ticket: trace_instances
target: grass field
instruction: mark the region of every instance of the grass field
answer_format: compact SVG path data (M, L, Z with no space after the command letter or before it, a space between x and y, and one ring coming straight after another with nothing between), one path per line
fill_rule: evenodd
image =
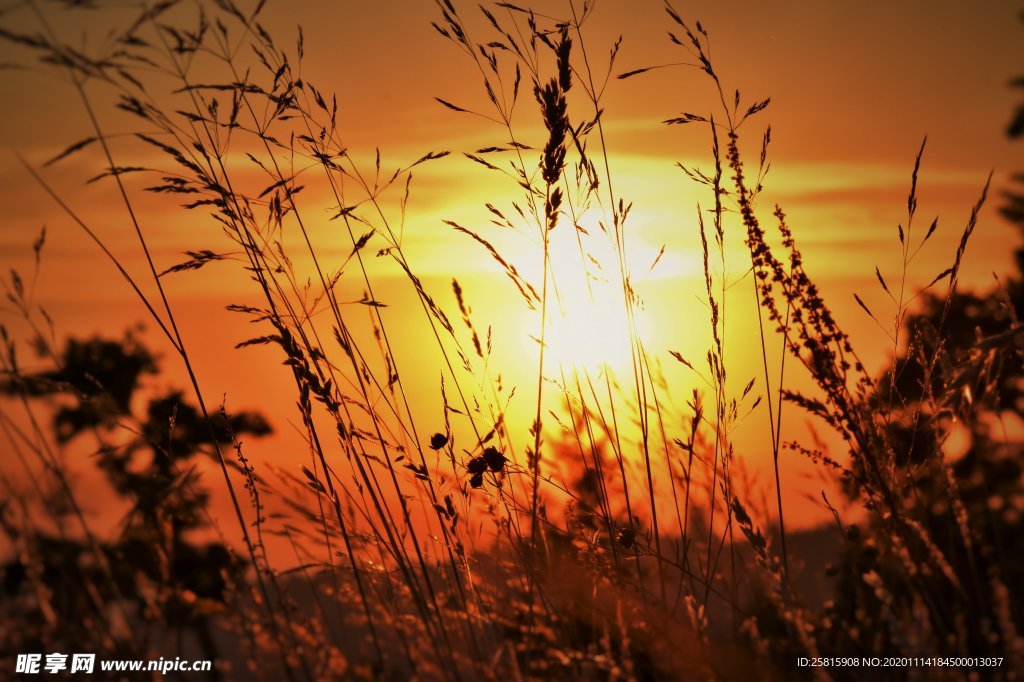
M1024 257L1012 229L1024 227L1019 186L998 175L943 168L929 190L931 139L906 140L895 225L801 224L793 215L830 219L829 180L812 172L773 167L772 93L742 93L720 68L719 25L712 29L667 3L655 29L671 60L644 64L627 50L647 34L603 43L612 3L465 4L439 0L422 26L445 64L433 105L439 118L410 122L396 101L380 102L329 77L332 49L265 15L264 2L46 3L26 0L0 13L5 65L70 91L76 110L39 113L47 148L15 148L18 172L47 206L47 228L21 221L14 193L4 231L16 241L0 316L0 527L4 532L0 651L11 672L20 653L94 652L100 660L211 660L211 672L171 671L181 679L894 679L1018 679L1024 659L1021 544ZM682 139L678 165L644 166L633 112L650 92L673 103L650 119ZM403 159L346 128L346 120L414 142L421 151ZM937 218L932 206L953 199L960 208ZM351 101L373 112L365 121L347 113ZM110 328L130 310L140 326ZM821 187L813 212L799 197ZM74 239L91 255L67 258Z

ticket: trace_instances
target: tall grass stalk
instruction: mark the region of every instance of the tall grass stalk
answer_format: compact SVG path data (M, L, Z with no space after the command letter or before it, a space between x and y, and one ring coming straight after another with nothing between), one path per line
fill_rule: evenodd
M90 147L127 216L148 277L137 281L97 228L46 178L45 166L22 161L31 175L115 266L183 366L244 547L248 569L225 592L215 620L218 635L247 645L260 674L298 680L367 679L749 679L754 675L786 679L795 656L919 654L931 650L1017 659L1022 651L1015 567L972 479L942 449L954 417L980 431L1020 324L960 352L945 341L956 314L958 277L989 186L972 210L949 269L916 295L909 266L937 228L912 232L923 146L913 163L906 229L899 227L901 283L895 295L878 269L876 278L895 307L891 366L876 380L808 272L783 208L762 212L771 127L750 135L770 100L743 101L711 63L710 33L666 4L670 41L686 52L682 65L709 79L713 100L708 113L683 113L664 122L708 130L710 171L681 167L702 193L694 216L664 216L701 245L708 340L700 363L671 350L686 374L682 384L660 364L664 354L642 335L643 287L631 265L634 225L613 150L615 100L606 92L658 66L616 74L622 38L610 45L607 66L596 62L590 23L598 4L567 0L557 17L504 1L483 7L474 20L451 0L436 0L436 29L480 77L480 92L439 93L438 104L496 136L498 142L458 154L433 150L393 171L378 147L354 145L338 122L338 99L303 76L304 36L287 48L261 21L263 2L244 7L233 0L148 5L93 55L61 39L47 10L28 0L39 33L3 29L2 36L66 78L83 107L92 134L50 160L53 164ZM204 267L233 267L251 286L245 302L225 306L260 329L237 350L260 346L284 363L293 394L297 452L288 454L275 481L257 476L226 407L209 411L200 376L165 280ZM12 502L0 508L0 520L29 568L11 616L39 615L56 632L59 606L47 592L45 558L31 556L49 537L31 510L48 496L34 469L53 475L101 572L85 586L107 651L152 649L118 631L106 607L117 605L129 625L145 618L131 603L35 405L40 376L21 366L5 326L2 400L17 398L29 427L0 411L0 428L32 483L26 493L6 470L0 479ZM404 241L420 166L458 163L506 181L510 191L483 204L480 229L437 217L450 238L480 251L531 315L536 345L525 395L516 397L495 357L510 341L472 310L482 297L458 271L438 291ZM836 520L835 596L824 604L806 603L799 534L786 529L789 451L808 457L864 511L855 523L822 497ZM210 244L164 270L152 250L144 203L126 176L158 178L148 189L208 218ZM554 354L560 314L586 303L622 310L618 333L630 352L619 378L610 357L590 367ZM758 506L733 432L759 408L767 412L766 456L770 455L775 502ZM738 283L749 276L757 312L758 377L736 377ZM817 444L784 440L783 404L788 434L797 411L825 425L848 452L835 456ZM105 124L109 95L140 129L132 136L112 135ZM439 366L419 375L402 341L413 332ZM34 336L43 337L16 273L9 287ZM929 301L936 312L934 329L910 329L917 305ZM415 314L398 318L384 296L408 296ZM749 265L729 262L732 235L743 238ZM119 447L105 425L92 431L103 453ZM194 500L203 499L197 478L177 470ZM974 456L996 467L1006 443ZM246 513L234 487L241 475L252 509ZM437 378L437 401L427 401L421 384ZM905 387L913 371L921 373L920 396ZM513 398L533 417L515 424ZM562 238L576 251L567 263L556 246ZM933 301L928 290L945 278L948 290ZM507 246L515 237L533 246L528 253ZM62 541L75 542L52 511ZM60 366L55 341L44 361ZM392 275L402 283L399 294L381 278Z

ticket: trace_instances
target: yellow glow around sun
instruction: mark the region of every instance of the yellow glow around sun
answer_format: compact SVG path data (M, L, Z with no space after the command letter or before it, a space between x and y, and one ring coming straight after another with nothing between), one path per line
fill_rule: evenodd
M641 306L634 306L632 325L629 320L618 259L611 238L604 234L596 220L585 222L585 233L578 233L563 222L550 233L549 293L545 339L545 375L557 375L556 368L575 368L592 372L608 369L619 376L632 371L634 348L630 331L642 339L647 338L649 322ZM658 252L639 244L633 249L627 251L630 271L643 273L648 271ZM539 314L530 318L525 336L536 354L539 331ZM541 261L525 268L537 283L542 281Z
M553 366L574 367L591 371L607 368L618 374L632 370L633 348L631 342L629 320L621 291L605 283L597 283L588 291L583 287L563 287L559 293L562 300L549 319L546 341L548 350L547 360ZM633 328L641 339L646 335L646 319L641 311L635 311Z

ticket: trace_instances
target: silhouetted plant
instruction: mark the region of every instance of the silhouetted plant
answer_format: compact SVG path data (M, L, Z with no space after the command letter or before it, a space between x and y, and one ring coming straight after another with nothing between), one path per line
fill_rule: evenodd
M95 443L93 459L125 511L114 537L84 539L61 528L68 511L56 514L57 532L37 527L26 532L12 519L4 516L4 530L14 545L26 547L26 552L4 565L5 619L23 626L12 645L20 649L80 650L90 642L100 651L145 649L145 638L104 643L92 626L98 616L94 609L109 602L128 606L128 635L140 626L152 637L168 637L183 629L192 633L204 657L214 659L219 656L209 617L226 611L229 607L229 583L245 582L244 565L223 542L194 540L194 531L213 531L206 513L210 496L203 483L197 458L210 456L211 434L197 410L177 391L152 397L142 378L159 371L157 358L130 331L121 339L69 339L51 371L7 374L1 390L9 396L46 397L52 406L52 429L57 441L75 455L87 451L90 436ZM271 432L268 423L259 413L243 412L229 418L219 412L212 432L226 445L241 435L263 436ZM26 593L43 588L51 597L46 601L25 600ZM45 480L52 474L45 468L34 474ZM140 399L147 403L139 415L133 414ZM107 562L105 566L96 563L96 552Z
M378 149L366 163L338 125L338 99L303 77L304 37L286 48L261 24L262 0L245 9L232 0L148 5L93 52L58 37L41 11L38 31L0 33L67 78L82 101L92 132L46 162L51 165L92 146L102 153L96 180L116 186L149 270L144 288L33 166L26 167L74 222L93 238L133 289L186 376L192 393L158 392L146 383L159 363L138 338L72 340L58 353L35 326L36 306L17 272L7 288L52 368L27 371L7 328L0 326L3 393L34 416L50 409L53 438L37 425L28 435L0 415L11 450L31 449L31 496L6 479L0 521L15 550L4 571L3 634L20 649L89 641L105 652L145 653L187 629L207 657L217 657L217 634L227 632L250 654L250 674L273 679L419 678L789 679L795 655L937 653L1021 656L1019 511L1022 449L992 432L993 416L1021 409L1020 278L988 297L957 291L958 276L988 185L964 229L952 264L922 294L894 297L893 368L873 377L807 268L784 210L760 211L771 128L756 133L757 163L750 163L745 141L771 100L731 97L711 58L709 31L666 5L672 41L717 90L714 113L682 113L664 122L707 130L713 170L682 168L708 195L692 222L702 245L709 342L704 365L671 351L702 388L677 402L637 327L642 301L627 258L631 204L616 191L605 122L615 114L604 100L621 42L599 67L588 55L586 22L595 4L568 0L563 19L503 1L483 8L478 28L449 0L438 0L437 32L471 61L482 81L482 108L437 98L452 113L494 123L499 143L464 152L470 164L509 178L515 198L486 202L484 217L499 230L533 238L536 282L482 230L444 222L480 247L539 319L531 424L506 424L510 395L492 361L493 335L475 326L469 302L476 293L451 280L462 328L420 277L402 242L413 167L449 156L433 150L389 173ZM255 301L225 306L260 327L239 349L262 346L284 363L291 380L300 451L286 461L272 530L295 557L267 556L262 495L268 488L242 452L240 436L270 433L260 414L209 409L163 280L206 267L236 267ZM836 598L819 609L801 602L791 571L780 470L786 449L807 455L863 505L866 521L836 530L844 548L834 568ZM556 365L547 354L549 318L564 303L550 240L567 233L577 241L585 286L611 279L632 364L622 385L611 370ZM441 364L438 403L415 403L406 358L397 356L391 340L407 331L386 315L372 254L403 277ZM749 254L749 284L757 301L762 374L734 391L726 354L729 271L725 234L739 229ZM184 262L158 268L126 174L156 177L146 191L181 201L224 247L187 250ZM751 505L731 433L763 400L769 420L765 443L774 465L774 510ZM114 533L94 534L65 460L90 447L114 501L126 507ZM203 464L219 466L248 560L237 557L230 542L198 539L213 529ZM845 443L847 458L781 439L783 405L822 420ZM914 162L906 223L897 230L904 268L937 228L913 224L923 145ZM138 130L115 150L96 112L95 87L111 93ZM956 420L971 432L967 455L951 463L943 448ZM323 224L345 243L342 260L317 245ZM256 518L243 513L234 486L242 477ZM812 389L794 392L787 371L805 370ZM598 239L611 250L604 264L589 252ZM1011 196L1005 213L1020 218L1020 198ZM768 356L773 333L782 343L778 358Z

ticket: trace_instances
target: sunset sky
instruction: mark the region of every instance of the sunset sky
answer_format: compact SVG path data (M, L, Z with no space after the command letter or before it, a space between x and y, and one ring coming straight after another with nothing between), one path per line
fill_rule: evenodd
M771 97L771 106L750 123L751 161L764 124L772 125L771 169L759 204L767 223L774 203L784 206L808 266L874 372L891 356L891 341L853 304L852 290L891 320L873 272L899 279L898 224L904 221L912 163L923 138L928 137L920 181L918 226L939 216L939 230L912 266L908 282L926 284L950 263L969 212L991 170L995 187L970 247L962 279L965 286L986 287L1009 268L1016 235L995 213L1009 174L1024 169L1023 149L1005 138L1005 129L1020 95L1007 85L1024 71L1024 28L1015 3L908 0L900 2L677 2L674 6L687 21L700 21L711 35L712 57L727 89L738 88L746 103ZM450 278L459 277L479 328L494 327L495 362L524 396L509 410L527 424L536 321L481 247L444 224L444 218L475 228L507 249L526 276L539 280L535 234L495 235L484 203L506 206L517 197L515 185L501 181L460 153L505 141L502 130L479 118L445 109L435 96L469 109L485 109L486 97L471 62L430 27L439 12L432 2L271 2L262 20L280 43L294 42L300 24L305 36L304 77L326 92L337 91L341 131L351 154L371 168L378 147L386 170L410 163L430 150L454 153L416 169L403 231L409 261L455 319ZM619 194L635 204L629 220L630 264L647 307L640 325L650 352L669 364L668 348L701 359L708 343L696 204L708 200L674 165L710 166L708 129L660 123L682 112L714 112L717 98L705 75L692 68L665 68L607 85L605 112L609 157ZM112 266L19 165L15 150L37 166L91 131L73 90L49 71L5 67L0 73L6 101L0 112L0 265L31 274L33 241L44 224L49 232L35 297L54 317L59 335L118 333L145 313ZM230 350L253 334L251 327L223 310L252 292L237 263L215 263L203 270L166 279L211 395L268 412L279 434L262 446L262 457L284 466L283 453L299 442L284 412L293 406L274 349ZM584 37L600 73L615 37L624 36L613 74L687 59L665 34L671 27L661 2L598 1ZM44 176L136 275L144 276L144 264L112 182L82 184L103 166L94 150L46 170ZM231 250L220 231L200 211L185 215L168 203L146 201L146 221L158 268L179 263L185 249ZM555 328L554 357L588 364L586 348L618 322L600 297L573 307L575 317ZM397 343L396 353L418 383L417 396L437 400L438 358L417 344L415 321ZM398 329L416 314L400 271L380 265L387 319ZM100 43L110 16L95 9L55 19L64 36L80 35L92 46ZM737 339L755 332L748 284L732 318ZM758 371L759 358L738 342L735 357L739 387ZM787 473L795 490L815 498L815 485L803 482L810 469L795 466ZM17 3L7 4L4 20L28 29L35 19ZM455 3L484 36L488 27L473 3ZM320 251L343 260L349 249L324 233ZM535 114L528 112L519 131L525 139L541 140ZM559 0L534 3L538 11L562 17L568 4ZM730 281L743 276L742 243L735 240ZM4 43L0 63L24 63L25 55ZM125 118L100 112L109 134L121 131ZM567 284L561 294L576 301L586 298L585 288ZM606 342L601 353L628 357L628 347ZM19 328L14 313L0 307L0 322ZM757 431L738 439L755 451L761 422ZM248 371L249 361L271 369L265 374ZM178 370L166 348L167 369ZM664 245L658 267L649 268Z
M925 135L930 136L922 177L922 211L940 216L950 242L990 169L998 188L1016 167L1021 153L1002 135L1016 100L1007 82L1021 69L1020 22L1011 3L988 3L968 9L956 2L913 2L860 4L783 2L779 3L688 3L677 8L688 21L701 20L711 35L714 61L728 88L737 87L747 100L773 98L765 119L774 128L767 201L781 203L792 217L802 243L824 262L841 244L844 258L831 258L822 276L866 276L860 257L880 260L902 212L914 153ZM341 126L352 153L371 159L376 146L394 167L430 150L466 151L493 141L500 132L472 116L458 116L433 101L436 96L479 110L486 103L472 65L429 26L438 14L432 2L384 2L374 3L269 3L263 19L282 43L293 41L299 24L306 35L305 76L339 93ZM707 81L694 69L667 69L610 85L606 94L609 143L627 195L636 205L638 240L656 250L678 228L652 216L692 214L695 195L673 163L707 165L707 131L662 125L660 121L684 111L710 112L715 101ZM89 131L70 88L48 73L7 69L1 72L8 92L17 93L3 109L0 143L38 163ZM615 72L676 61L686 56L665 36L670 24L659 2L598 4L589 24L588 48L602 58L617 34L625 37ZM410 208L419 225L409 238L428 242L445 229L438 218L479 218L486 177L468 160L452 157L422 170ZM15 259L28 234L58 214L9 152L1 165L7 206L2 253ZM1005 268L1005 250L997 247L1009 234L995 221L979 231L978 249L1001 254L969 265L974 276ZM71 169L58 168L51 177L79 210L96 210L98 187L82 188ZM89 34L88 44L99 44L109 13L80 9L68 34ZM77 260L81 237L71 229L49 256ZM445 254L424 248L420 268L444 272ZM110 227L108 238L115 247L130 244L128 232ZM11 4L15 25L33 26L31 15ZM182 250L177 234L167 245L167 259ZM540 3L557 17L562 2ZM78 174L93 170L83 155ZM3 63L18 61L9 45ZM687 259L684 247L669 255ZM475 5L463 11L476 20ZM524 118L524 131L537 124Z

